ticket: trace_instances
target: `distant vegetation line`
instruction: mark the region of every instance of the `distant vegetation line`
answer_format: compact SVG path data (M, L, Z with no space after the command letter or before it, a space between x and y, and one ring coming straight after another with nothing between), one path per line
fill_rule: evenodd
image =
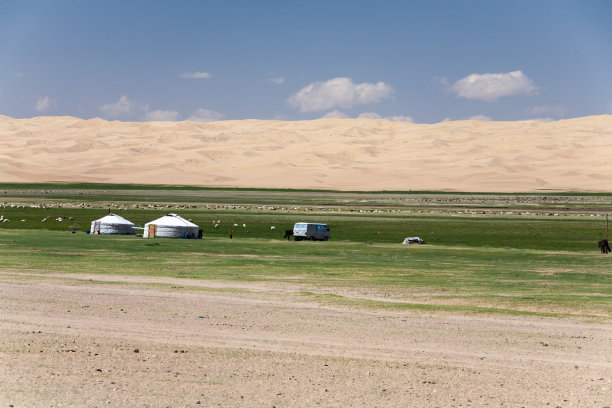
M508 196L595 196L612 197L612 191L608 192L552 191L524 192L494 192L460 191L422 190L385 190L373 191L322 189L264 188L234 187L218 187L183 185L129 184L94 183L53 182L43 183L20 183L0 182L0 189L11 190L19 189L32 190L46 189L53 190L137 190L204 191L244 191L267 192L302 192L348 194L362 194L383 195L388 194L419 195L423 194L442 195L454 194L461 195Z

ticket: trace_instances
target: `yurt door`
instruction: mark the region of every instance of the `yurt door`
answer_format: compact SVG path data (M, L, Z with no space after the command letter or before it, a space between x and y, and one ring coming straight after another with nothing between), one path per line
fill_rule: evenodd
M102 224L98 221L97 221L95 222L94 223L94 227L92 233L93 234L100 234L100 224Z
M148 228L148 237L153 238L151 237L155 237L156 231L156 225L152 224L150 224Z

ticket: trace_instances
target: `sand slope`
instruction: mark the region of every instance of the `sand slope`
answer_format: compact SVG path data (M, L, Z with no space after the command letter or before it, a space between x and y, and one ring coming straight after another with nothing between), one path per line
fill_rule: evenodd
M84 120L72 117L42 117L21 120L0 115L0 182L67 181L129 183L183 184L213 186L340 189L345 190L441 190L490 191L581 190L612 191L612 116L604 115L545 123L535 121L505 122L457 121L430 125L367 119L324 119L298 122L251 120L212 122L123 122L98 119Z

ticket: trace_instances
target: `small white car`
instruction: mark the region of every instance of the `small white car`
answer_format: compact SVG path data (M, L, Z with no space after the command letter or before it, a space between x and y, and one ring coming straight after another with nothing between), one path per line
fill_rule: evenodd
M294 225L293 232L294 241L308 240L312 240L327 241L331 236L330 230L327 224L299 222Z

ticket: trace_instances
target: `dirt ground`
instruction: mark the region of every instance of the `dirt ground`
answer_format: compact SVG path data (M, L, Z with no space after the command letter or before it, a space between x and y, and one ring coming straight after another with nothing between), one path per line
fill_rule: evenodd
M612 407L612 325L605 321L547 318L371 310L319 304L311 297L298 295L298 291L325 289L269 282L251 283L196 281L183 279L86 275L27 275L3 271L0 276L0 407L315 407Z

